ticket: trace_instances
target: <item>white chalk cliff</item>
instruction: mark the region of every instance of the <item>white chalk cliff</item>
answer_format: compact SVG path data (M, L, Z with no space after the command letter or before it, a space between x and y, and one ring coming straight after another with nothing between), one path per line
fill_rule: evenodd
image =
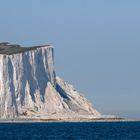
M82 96L74 89L72 85L70 85L65 82L60 78L56 76L54 67L53 54L53 47L47 45L45 46L39 46L27 48L23 48L18 45L12 45L8 43L0 43L0 118L13 118L17 117L22 118L22 117L33 118L44 118L55 117L55 118L72 117L86 116L92 118L101 117L100 112L96 111L90 102L86 98Z

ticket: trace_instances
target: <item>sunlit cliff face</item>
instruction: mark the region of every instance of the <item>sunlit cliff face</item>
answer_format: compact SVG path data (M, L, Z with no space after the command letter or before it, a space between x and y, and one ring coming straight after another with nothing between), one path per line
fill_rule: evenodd
M100 117L100 115L84 97L80 96L78 92L70 85L66 83L60 78L56 76L54 68L53 53L53 47L48 45L32 47L27 48L23 48L18 45L14 45L7 43L0 43L0 118L26 117L33 118L37 117L46 118L50 115L70 114L83 115L89 115L95 117Z

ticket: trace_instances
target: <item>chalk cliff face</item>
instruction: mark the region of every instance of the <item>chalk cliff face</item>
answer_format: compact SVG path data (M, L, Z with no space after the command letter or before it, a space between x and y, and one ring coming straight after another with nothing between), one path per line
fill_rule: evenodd
M89 101L78 93L72 86L68 84L58 77L56 76L54 68L53 53L53 48L50 46L41 46L26 48L22 48L18 45L12 45L8 43L0 43L0 118L28 117L29 118L48 118L52 116L56 117L61 116L61 117L69 115L73 116L88 115L94 117L100 117L101 115L94 109Z

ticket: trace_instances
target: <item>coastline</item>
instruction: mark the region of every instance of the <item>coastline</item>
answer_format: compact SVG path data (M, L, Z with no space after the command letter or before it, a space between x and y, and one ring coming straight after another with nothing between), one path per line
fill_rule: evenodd
M13 118L11 119L0 119L0 123L57 123L61 122L59 123L68 122L76 122L74 123L78 122L76 123L81 122L81 123L84 122L88 122L86 123L91 122L140 122L140 120L133 119L117 118L102 118L86 119L87 118L83 119L43 119L29 118L25 119L27 118Z

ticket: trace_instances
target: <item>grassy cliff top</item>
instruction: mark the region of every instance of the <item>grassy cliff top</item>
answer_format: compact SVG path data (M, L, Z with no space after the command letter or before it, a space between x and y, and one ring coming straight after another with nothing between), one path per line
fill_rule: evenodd
M50 45L35 46L31 47L22 47L19 45L15 44L11 44L7 42L2 42L4 43L0 43L0 54L4 54L9 55L18 53L22 53L26 51L34 50L38 48L48 46L49 48Z

